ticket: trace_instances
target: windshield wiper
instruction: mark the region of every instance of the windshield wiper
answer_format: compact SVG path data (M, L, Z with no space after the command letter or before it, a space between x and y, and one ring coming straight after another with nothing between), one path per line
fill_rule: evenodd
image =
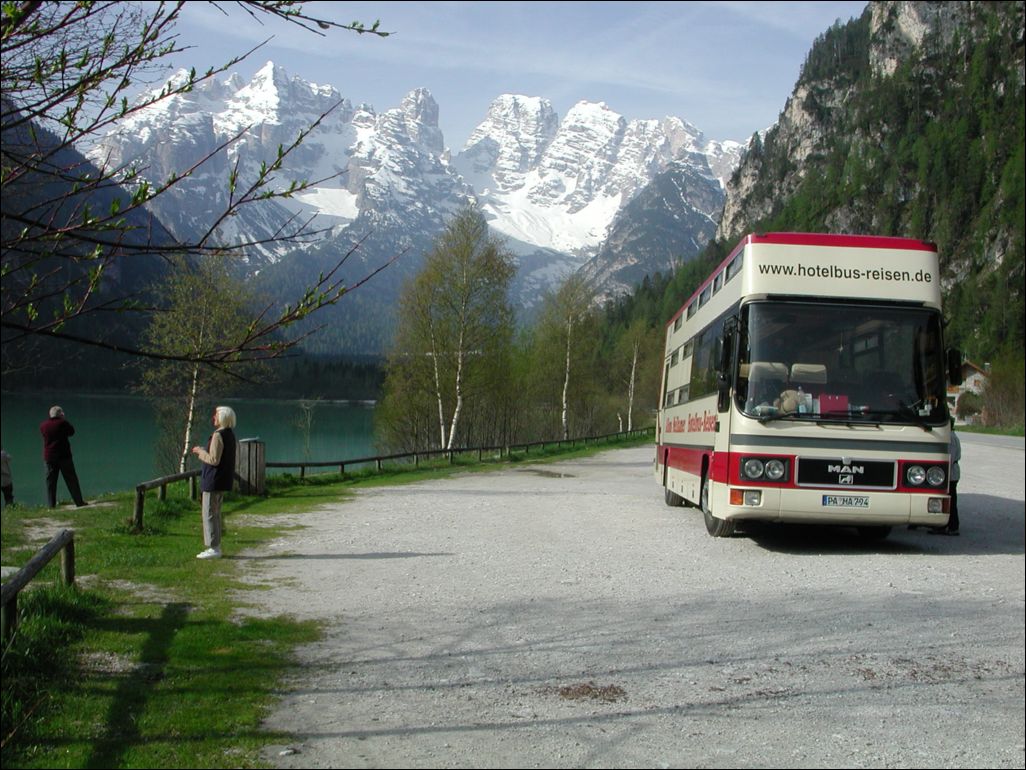
M907 405L899 401L899 413L904 416L911 418L912 422L923 429L926 432L932 432L934 427L925 422L925 417L912 405Z

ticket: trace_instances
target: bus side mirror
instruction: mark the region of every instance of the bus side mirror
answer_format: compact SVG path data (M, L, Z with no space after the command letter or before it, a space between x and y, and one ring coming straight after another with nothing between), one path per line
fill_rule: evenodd
M952 348L947 350L947 358L948 378L951 385L959 385L963 382L962 369L962 355L960 350Z

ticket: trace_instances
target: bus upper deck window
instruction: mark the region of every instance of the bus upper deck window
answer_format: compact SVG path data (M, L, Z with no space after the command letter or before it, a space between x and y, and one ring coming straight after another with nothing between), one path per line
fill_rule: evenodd
M727 267L726 278L728 281L734 277L740 270L743 260L743 253L737 255Z

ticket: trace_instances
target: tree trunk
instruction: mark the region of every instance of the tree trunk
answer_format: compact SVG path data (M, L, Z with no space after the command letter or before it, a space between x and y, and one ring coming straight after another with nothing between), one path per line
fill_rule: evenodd
M633 401L634 401L637 362L639 354L640 342L636 339L633 346L632 362L628 390L627 428L628 432L632 430Z
M438 413L440 436L440 448L444 448L447 446L446 427L439 369L438 366L438 355L433 326L430 331L431 339L431 353L435 385L435 391Z
M561 418L562 422L563 440L569 439L568 415L568 396L571 366L572 329L573 325L573 319L568 317L567 324L566 355L565 360L565 374L562 395L562 413Z
M452 449L454 444L458 422L460 418L463 404L462 381L462 375L464 356L462 349L462 338L460 344L461 348L458 354L458 359L455 386L456 401L451 424L449 431L449 442L447 448Z
M192 381L187 403L187 416L185 424L185 430L184 441L179 463L179 472L182 473L186 471L186 463L190 451L191 437L191 424L194 416L196 399L198 388L198 381L199 365L195 364L193 370Z
M459 338L457 348L457 366L454 385L456 401L449 433L449 442L447 448L452 449L454 445L458 422L461 414L463 403L462 381L463 369L466 353L465 349L467 322L467 296L465 292L462 297L459 320ZM464 269L463 282L465 288L468 284L468 279Z

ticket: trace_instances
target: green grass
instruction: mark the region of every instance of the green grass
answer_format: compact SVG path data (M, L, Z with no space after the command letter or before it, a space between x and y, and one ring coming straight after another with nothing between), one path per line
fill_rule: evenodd
M274 739L260 730L260 718L273 699L275 688L295 646L318 638L317 626L281 618L243 618L235 612L247 587L239 582L232 560L197 561L195 555L202 547L198 505L183 497L148 501L144 530L136 534L130 525L132 495L118 495L85 510L6 509L2 520L4 563L25 564L40 544L29 542L26 532L42 520L61 520L75 530L77 586L63 587L55 559L19 598L20 619L17 632L3 653L3 767L251 767L259 764L259 749ZM229 555L258 545L281 530L240 526L232 515L242 509L258 512L277 509L275 501L234 497L227 503L226 551Z
M650 444L651 437L631 441L516 455L509 459L476 461L476 454L421 465L417 471L405 466L305 478L270 477L268 498L228 495L225 506L224 560L198 561L194 556L203 547L198 503L188 500L186 484L173 485L165 502L148 495L141 533L132 528L133 493L113 495L86 509L5 508L2 517L3 563L21 566L64 525L74 529L77 578L75 586L61 586L57 558L19 596L19 625L2 658L2 767L260 767L263 747L289 740L260 728L297 646L316 640L321 632L318 624L239 613L249 603L246 594L261 589L241 582L236 556L282 534L283 527L248 526L241 514L271 515L304 511L345 497L359 486L406 483L466 472L485 472L515 463L535 463L592 455L606 448Z
M984 434L1014 436L1024 437L1024 426L1006 427L988 427L976 425L963 424L959 424L955 426L958 432L979 433Z

